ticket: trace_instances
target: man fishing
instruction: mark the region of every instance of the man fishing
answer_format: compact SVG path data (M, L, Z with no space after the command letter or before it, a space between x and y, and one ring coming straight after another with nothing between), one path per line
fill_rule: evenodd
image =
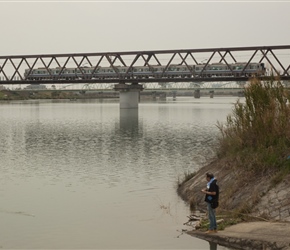
M219 189L218 185L216 183L217 181L212 173L206 173L207 186L206 188L201 190L205 195L205 200L207 203L208 214L209 222L210 222L209 229L206 233L216 233L217 231L217 225L216 221L215 208L218 207Z

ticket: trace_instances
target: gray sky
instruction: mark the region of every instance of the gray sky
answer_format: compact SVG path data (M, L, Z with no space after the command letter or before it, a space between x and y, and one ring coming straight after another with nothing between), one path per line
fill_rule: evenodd
M54 1L0 1L1 27L0 55L14 55L64 53L101 52L146 50L181 49L215 48L226 47L281 45L290 45L290 1L274 1L270 2L254 1L225 2L219 1L174 1L170 2L150 1Z

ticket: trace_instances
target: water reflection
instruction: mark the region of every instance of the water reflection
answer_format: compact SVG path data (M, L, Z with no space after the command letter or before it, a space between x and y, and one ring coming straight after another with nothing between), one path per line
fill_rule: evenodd
M137 128L138 130L138 109L120 109L120 130L123 131L135 131Z
M210 246L209 250L217 250L217 243L211 242L209 242L209 246Z
M138 248L149 249L209 249L208 242L186 235L181 239L177 239L177 232L182 229L190 210L176 194L176 184L178 176L198 168L209 157L213 155L212 149L217 131L215 124L217 120L226 116L231 108L229 99L223 103L194 102L177 102L172 103L149 103L139 105L139 110L120 110L118 103L78 102L52 102L0 104L0 157L3 164L0 165L1 198L0 219L0 246L7 248L67 249L76 248L113 249L134 249ZM26 214L33 214L34 216L22 216Z

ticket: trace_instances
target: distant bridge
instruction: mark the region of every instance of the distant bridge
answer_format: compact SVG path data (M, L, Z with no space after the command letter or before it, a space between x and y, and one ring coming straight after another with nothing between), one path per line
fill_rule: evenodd
M170 82L164 83L166 82L160 82L142 83L143 89L145 91L165 90L168 91L181 91L201 89L207 90L222 89L230 89L243 90L244 86L246 83L245 81L241 82L234 82L228 81L226 82ZM82 86L82 90L101 90L99 91L113 90L115 85L116 84L110 83L87 83ZM74 85L67 85L66 90L73 89Z
M245 82L241 82L237 83L234 82L216 83L207 82L209 83L200 82L202 83L182 82L170 82L168 83L142 83L143 91L176 91L199 90L197 89L206 90L238 90L243 91ZM111 83L87 83L80 86L76 86L75 84L62 85L56 86L54 85L47 87L43 85L30 85L24 88L20 88L19 85L11 86L8 90L27 91L34 91L38 92L49 91L93 91L97 91L101 92L112 91L114 90L115 84Z
M169 85L173 83L194 83L201 84L211 82L243 82L248 81L251 76L258 75L260 79L265 79L269 75L270 71L279 76L281 80L290 80L290 45L282 45L280 46L267 46L197 49L169 50L118 52L90 53L66 54L26 55L20 55L0 56L0 84L4 85L19 84L76 84L80 83L87 84L104 84L108 83L117 84L123 83L136 84L140 83L143 84L158 83L161 87L162 83ZM265 66L265 71L259 70L260 65ZM143 74L138 72L142 70Z

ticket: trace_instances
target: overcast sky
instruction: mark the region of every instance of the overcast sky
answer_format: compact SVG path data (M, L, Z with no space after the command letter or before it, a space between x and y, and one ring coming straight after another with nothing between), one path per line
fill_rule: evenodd
M148 50L212 48L250 46L283 45L290 45L290 1L241 1L237 2L231 1L227 2L223 1L139 1L13 1L0 1L1 25L0 55L17 55L61 53L104 52Z

